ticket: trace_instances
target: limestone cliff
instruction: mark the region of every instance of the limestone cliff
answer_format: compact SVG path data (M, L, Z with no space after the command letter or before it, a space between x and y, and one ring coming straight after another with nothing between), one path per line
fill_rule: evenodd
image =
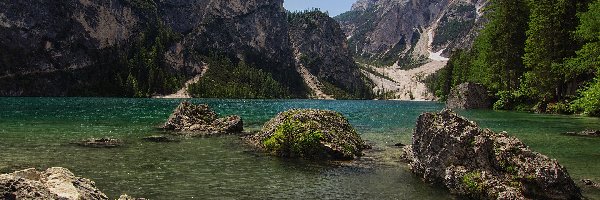
M187 80L203 70L203 56L214 54L225 55L234 59L243 61L270 73L280 82L299 97L305 95L306 90L301 78L295 70L285 11L283 7L283 0L140 0L81 0L47 1L23 0L23 1L0 1L0 96L148 96L154 93L164 94L173 92Z
M367 62L390 66L398 61L400 65L423 62L428 56L427 41L432 44L430 51L436 52L441 51L442 55L447 55L451 50L470 46L474 38L477 29L481 27L481 8L488 2L484 0L429 0L425 1L415 0L358 0L350 11L336 17L349 38L350 49L354 50L357 56Z

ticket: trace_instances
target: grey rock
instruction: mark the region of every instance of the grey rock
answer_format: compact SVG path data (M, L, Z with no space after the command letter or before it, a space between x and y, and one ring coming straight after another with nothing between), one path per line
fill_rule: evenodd
M211 110L209 106L204 104L196 105L184 100L173 112L163 127L163 129L173 131L172 133L177 135L196 136L205 136L226 134L237 133L241 133L243 130L243 122L240 116L231 116L223 118L219 118L215 112Z
M495 133L488 129L482 130L473 122L461 117L449 110L445 110L440 113L424 113L418 119L414 133L412 146L407 148L405 159L409 161L412 171L428 183L444 185L451 193L477 199L582 199L580 189L576 186L565 168L556 161L531 150L519 140L504 133Z
M486 109L492 107L492 101L488 91L483 85L474 83L464 83L459 85L452 89L448 97L446 104L446 108L453 109Z
M152 136L148 136L143 138L143 140L153 142L162 143L172 142L176 142L180 141L176 139L171 136L161 135L156 135Z
M70 200L89 199L105 200L110 199L96 187L94 182L88 179L77 177L67 169L58 167L54 167L43 171L39 171L35 169L28 169L7 174L0 175L0 196L6 199L59 199Z
M347 120L340 113L326 110L306 109L294 109L280 113L274 118L264 124L261 132L245 137L246 141L258 148L278 156L284 157L318 159L325 159L342 160L353 159L358 156L361 156L364 149L370 148L361 138Z
M585 186L596 189L600 189L600 183L597 183L593 181L590 179L582 179L581 181Z
M132 197L126 194L121 195L118 199L119 200L146 200L148 199L142 198L138 198Z
M110 148L119 147L123 145L125 143L121 140L112 138L88 138L77 143L78 145L86 147L99 148Z
M581 136L585 136L596 137L600 137L600 130L583 130L585 131L575 132L570 132L564 133L568 135Z
M349 45L354 54L368 61L385 61L389 66L398 60L400 65L418 61L428 56L427 52L419 49L417 44L420 39L428 38L428 29L433 28L433 50L436 52L444 49L443 53L447 58L449 53L456 49L469 49L478 31L482 28L485 20L481 14L481 9L487 4L488 0L471 0L467 1L457 0L433 0L429 1L389 0L359 0L353 5L352 10L336 17L342 28L349 38Z

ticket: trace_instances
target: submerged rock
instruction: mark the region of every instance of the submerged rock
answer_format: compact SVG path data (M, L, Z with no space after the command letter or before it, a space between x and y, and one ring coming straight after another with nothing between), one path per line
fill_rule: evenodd
M144 198L138 198L132 197L126 194L124 194L120 196L118 200L148 200Z
M409 161L412 171L429 183L444 185L454 194L480 199L581 199L581 194L579 189L568 174L567 170L556 161L538 153L532 151L519 140L504 133L495 133L488 129L482 130L476 124L460 116L449 110L445 110L440 113L425 113L419 117L413 136L412 146L407 146L405 159Z
M483 109L492 107L492 102L487 90L483 85L474 83L463 83L453 88L449 95L447 100L446 107L452 109Z
M583 179L581 180L584 185L588 187L590 187L596 189L600 189L600 183L597 183L593 181L590 179Z
M180 141L176 139L172 136L160 135L156 135L152 136L148 136L143 138L143 140L147 141L161 143L172 142L176 142Z
M86 147L99 148L110 148L119 147L123 145L123 141L117 139L111 138L90 138L84 140L77 143L78 145Z
M241 133L243 130L243 122L240 116L230 116L223 118L219 118L215 112L211 110L209 106L204 104L196 105L184 100L174 111L163 127L163 129L174 131L174 134L178 135L199 136L204 136L235 133Z
M361 156L364 149L369 148L356 132L346 119L338 112L324 110L306 109L293 109L288 111L280 113L274 118L267 122L259 133L246 137L251 144L273 154L283 157L296 157L316 159L328 159L339 160L352 159L356 156Z
M582 136L599 137L600 137L600 130L583 130L585 131L575 132L570 132L564 133L568 135Z
M7 199L62 199L66 200L95 199L109 199L106 195L96 188L95 183L88 179L77 177L67 169L58 167L50 168L45 171L38 171L35 169L28 169L7 174L0 175L0 197Z

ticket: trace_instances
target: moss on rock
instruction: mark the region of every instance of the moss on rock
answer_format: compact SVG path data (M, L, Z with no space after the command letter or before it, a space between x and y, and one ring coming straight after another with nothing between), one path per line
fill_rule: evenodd
M285 112L282 112L265 124L260 132L248 138L254 145L270 153L283 157L297 157L313 159L352 159L356 156L362 155L362 150L368 147L345 118L338 112L324 110L306 109L293 109Z

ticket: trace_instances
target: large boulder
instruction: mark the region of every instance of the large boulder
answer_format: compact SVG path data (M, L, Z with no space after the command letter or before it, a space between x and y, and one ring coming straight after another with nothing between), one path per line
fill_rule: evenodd
M240 116L230 116L222 118L218 118L217 114L211 110L209 106L204 104L196 105L184 100L174 111L162 128L166 130L174 131L175 134L181 134L193 136L202 136L223 134L238 133L243 132L243 122Z
M509 136L505 133L495 133L488 129L483 130L479 128L477 124L459 116L450 110L445 110L440 113L424 113L418 119L414 133L412 146L406 146L406 156L410 164L412 171L428 183L445 185L453 194L479 199L578 199L582 197L579 189L568 174L566 169L556 161L533 151L516 138Z
M28 169L8 174L4 174L0 175L0 197L7 199L62 199L66 200L95 199L109 199L106 195L96 188L95 183L88 179L77 177L67 169L58 167L50 168L45 171L39 171L35 169Z
M314 159L322 159L345 160L354 158L362 155L362 150L369 148L349 123L347 119L337 112L324 110L306 109L293 109L288 111L280 113L265 124L260 132L247 138L252 144L273 154L283 157L296 157Z
M487 89L483 85L474 83L464 83L459 85L452 89L449 95L446 103L446 107L450 109L484 109L492 107L492 100Z

